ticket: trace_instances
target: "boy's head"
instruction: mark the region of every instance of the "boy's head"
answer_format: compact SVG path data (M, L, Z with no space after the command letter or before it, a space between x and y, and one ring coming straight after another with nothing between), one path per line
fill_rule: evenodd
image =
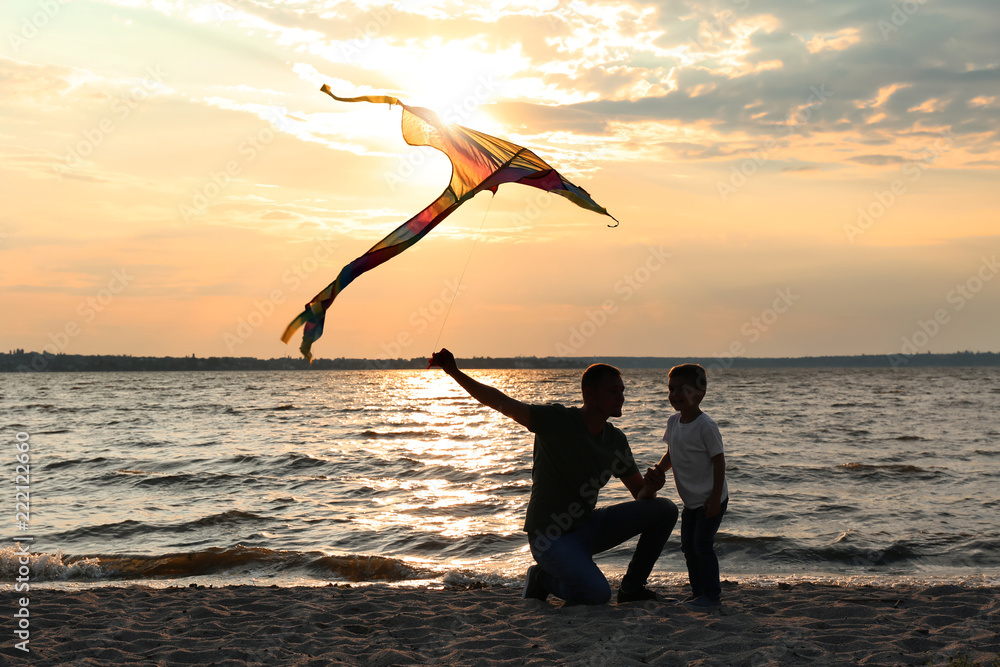
M685 407L696 408L704 398L707 388L707 375L705 369L699 364L683 364L672 368L668 374L668 384L669 400L674 409L681 410Z

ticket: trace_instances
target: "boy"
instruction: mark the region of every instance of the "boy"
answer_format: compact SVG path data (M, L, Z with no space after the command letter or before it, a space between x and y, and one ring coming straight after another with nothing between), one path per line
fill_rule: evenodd
M668 375L668 397L672 407L679 412L669 418L663 439L668 445L667 451L653 469L648 469L644 479L645 485L638 498L652 497L663 484L666 470L672 469L677 491L684 504L681 519L681 542L693 595L683 602L687 607L698 610L714 610L720 607L721 590L718 560L714 547L714 539L728 504L728 491L725 473L725 459L721 435L715 422L699 408L707 388L707 376L704 368L696 364L684 364L671 369Z

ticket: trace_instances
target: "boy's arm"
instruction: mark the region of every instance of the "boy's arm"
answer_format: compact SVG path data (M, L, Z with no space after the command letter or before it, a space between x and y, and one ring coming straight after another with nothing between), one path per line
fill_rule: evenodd
M706 511L705 517L710 518L718 515L721 510L721 496L725 483L725 457L723 452L712 457L713 471L713 489L710 496L703 505Z
M454 356L448 349L443 349L432 357L431 364L439 366L475 399L484 405L502 413L530 430L530 406L508 396L496 388L480 383L458 369Z

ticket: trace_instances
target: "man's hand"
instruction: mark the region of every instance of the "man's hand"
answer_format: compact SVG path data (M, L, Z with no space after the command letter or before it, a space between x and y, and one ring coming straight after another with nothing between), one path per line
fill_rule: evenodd
M635 497L637 500L644 499L650 499L656 497L656 491L649 486L645 484Z
M654 492L659 490L665 485L665 473L657 466L647 469L643 479L644 485Z
M516 400L508 396L496 388L480 383L458 369L454 355L448 350L444 348L435 354L430 359L430 366L439 366L475 399L484 405L496 410L509 417L530 430L531 426L529 405Z
M429 364L432 366L436 366L440 367L449 375L453 375L456 370L457 372L457 364L454 356L450 351L443 347L442 350L433 354Z

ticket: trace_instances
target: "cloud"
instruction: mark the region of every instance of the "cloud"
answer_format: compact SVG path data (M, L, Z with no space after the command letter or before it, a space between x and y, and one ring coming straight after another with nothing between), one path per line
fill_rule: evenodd
M893 164L899 164L904 162L904 159L898 156L888 155L864 155L862 156L856 156L848 158L851 161L866 165L875 166L883 166Z
M820 167L817 165L799 165L797 166L786 166L781 169L784 172L793 173L812 172L820 170Z
M834 33L825 35L821 34L817 34L810 40L806 44L808 51L812 54L821 52L827 50L842 51L861 41L858 28L846 28Z
M72 87L68 79L76 72L73 68L56 65L40 65L0 56L0 99L5 105L36 103L43 100L60 96Z

